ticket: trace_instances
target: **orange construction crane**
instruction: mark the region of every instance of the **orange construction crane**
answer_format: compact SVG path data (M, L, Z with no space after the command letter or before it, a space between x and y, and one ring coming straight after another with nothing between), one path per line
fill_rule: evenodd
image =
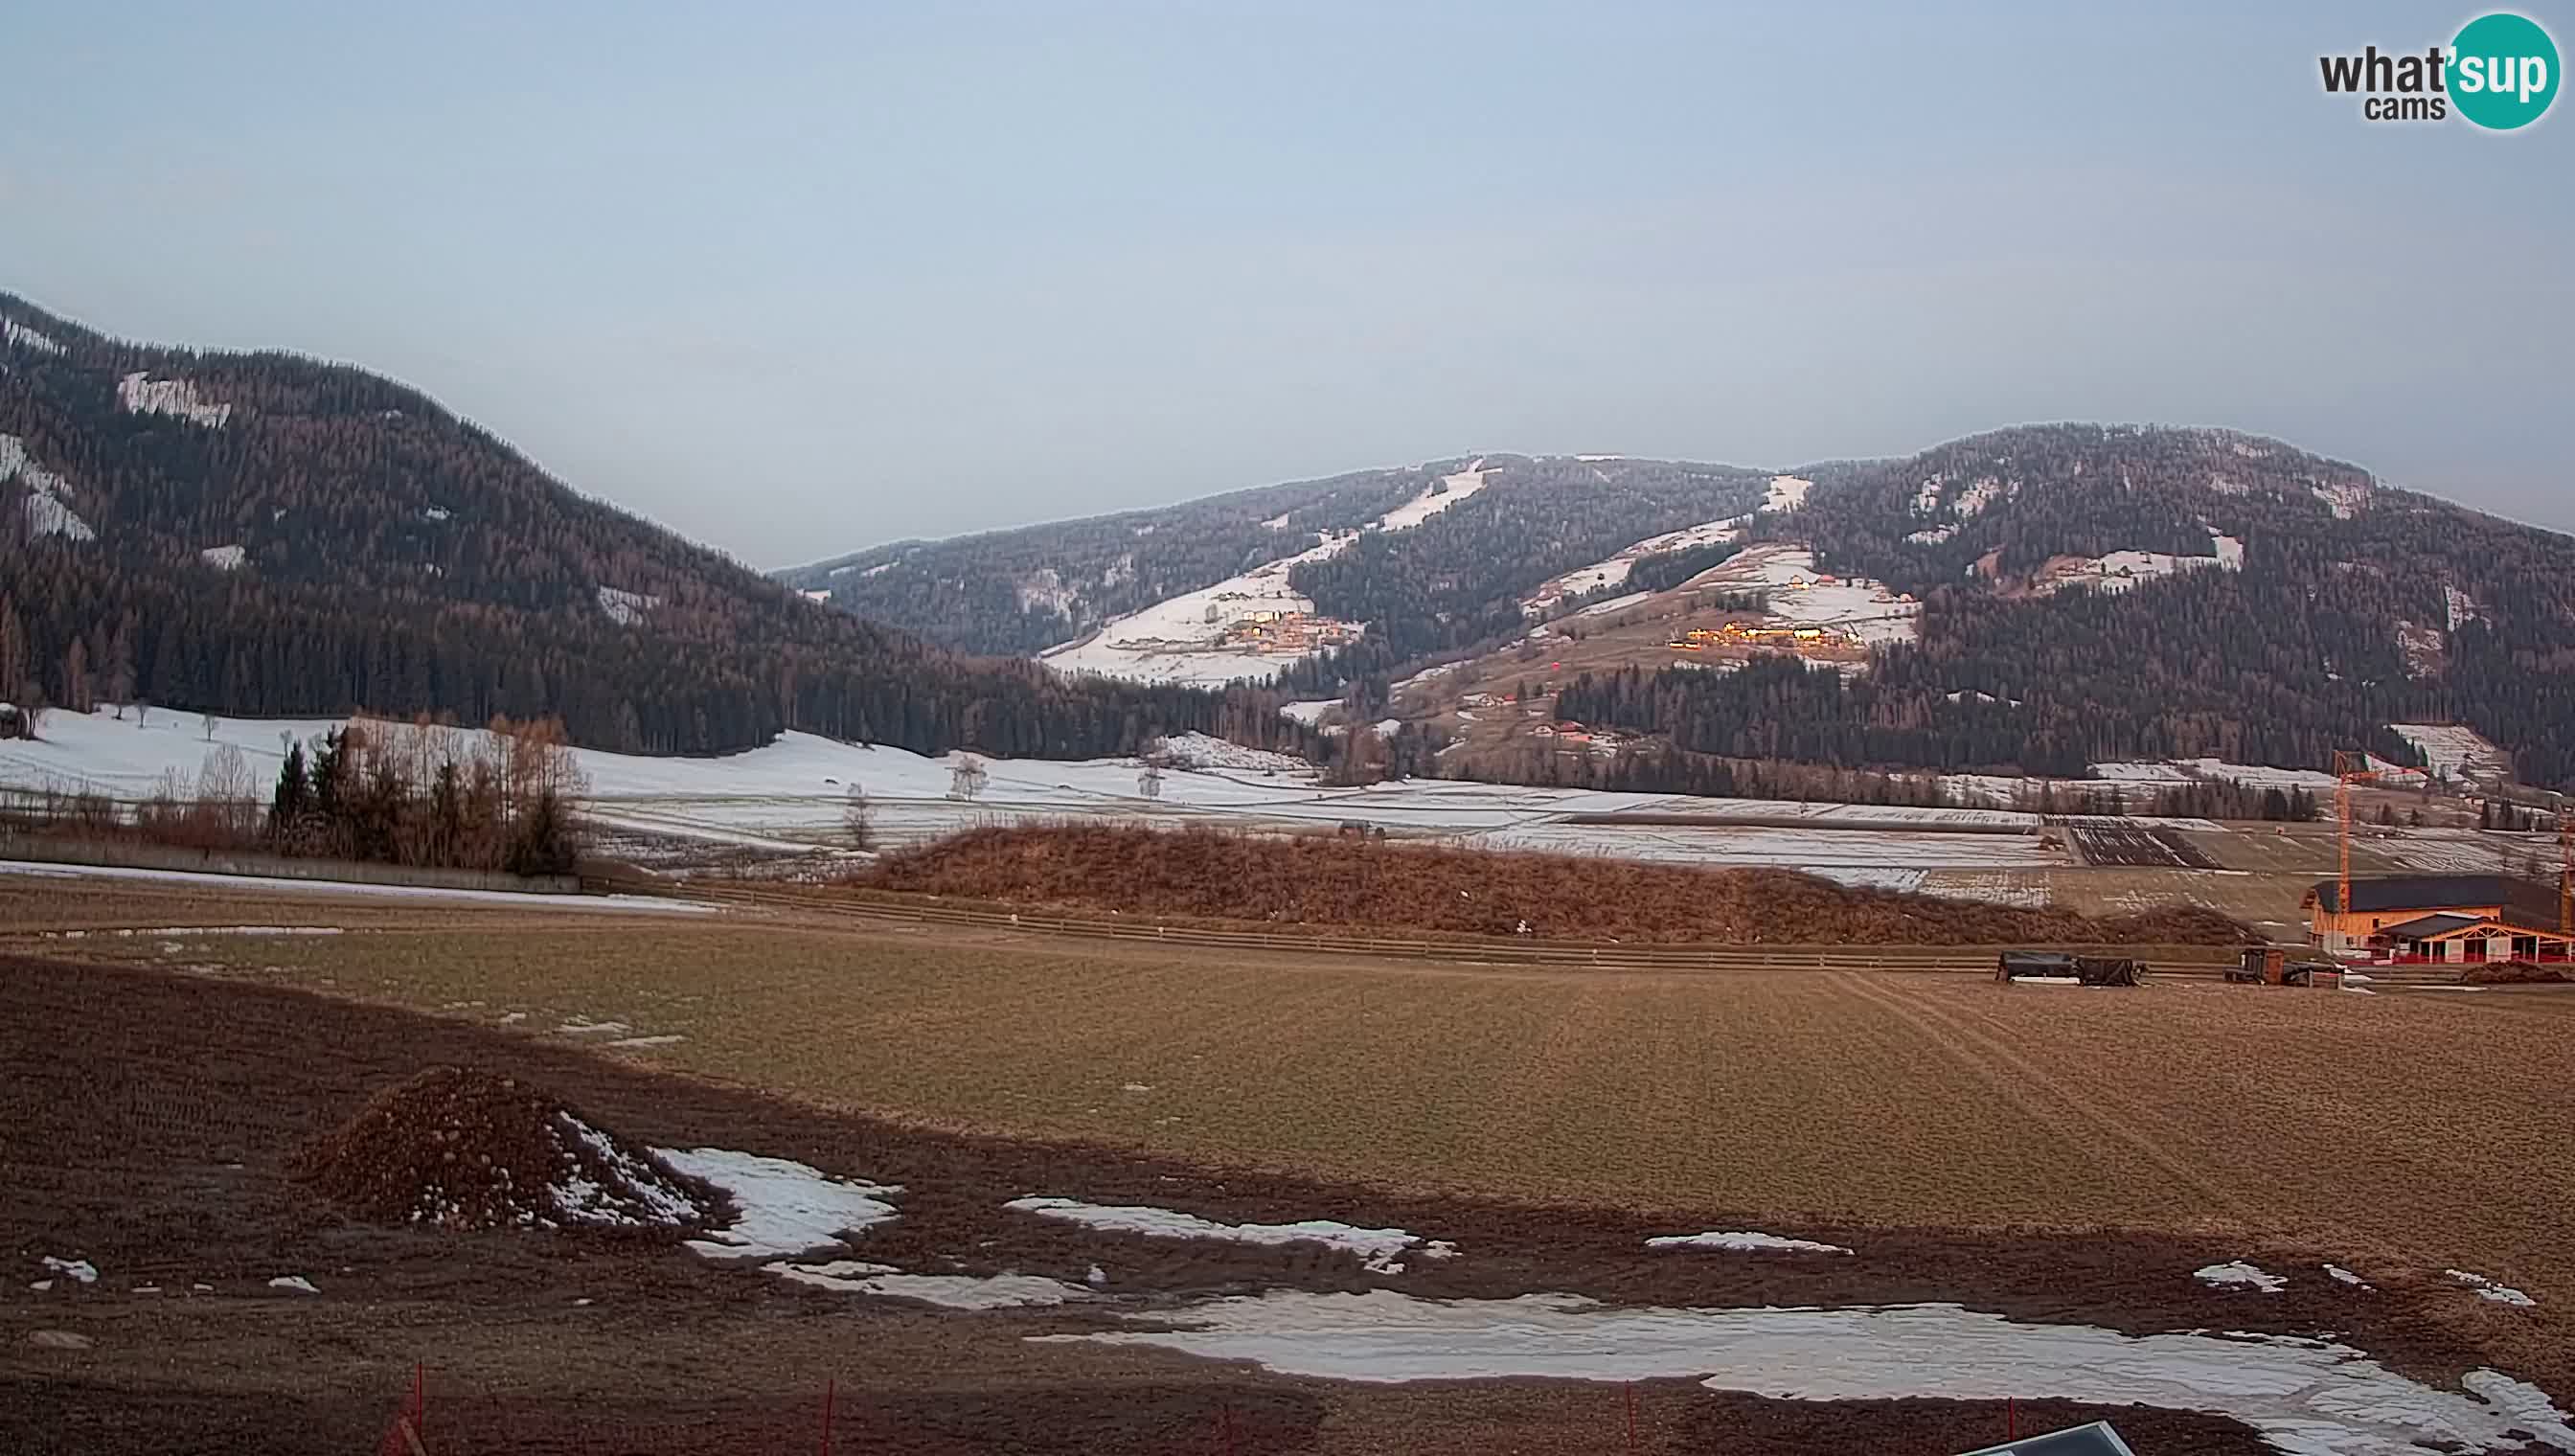
M2338 749L2333 753L2333 771L2337 780L2336 803L2338 823L2338 899L2335 908L2338 913L2349 915L2351 905L2350 884L2351 872L2350 849L2352 821L2352 787L2355 782L2378 783L2386 774L2410 774L2425 776L2422 769L2390 765L2384 769L2371 766L2371 754Z

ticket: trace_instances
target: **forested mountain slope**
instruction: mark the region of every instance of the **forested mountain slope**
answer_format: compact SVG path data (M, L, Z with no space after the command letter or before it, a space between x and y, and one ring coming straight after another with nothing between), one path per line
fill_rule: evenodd
M1479 461L1484 482L1471 498L1399 530L1366 530L1347 553L1296 568L1289 579L1322 616L1367 622L1370 633L1343 668L1351 676L1476 640L1521 622L1518 599L1547 580L1658 533L1751 511L1762 499L1768 475L1735 467L1618 459L1529 458L1496 454L1241 491L1165 508L932 542L900 543L778 574L794 588L831 591L833 605L973 651L1031 653L1090 634L1111 620L1312 547L1321 539L1372 528L1447 476Z
M135 698L234 715L441 712L464 720L560 715L578 742L633 751L706 752L751 747L789 727L931 751L962 745L1011 754L1074 756L1130 750L1161 729L1203 728L1273 742L1294 734L1265 704L1201 694L1064 680L1029 663L971 660L907 634L824 609L723 556L565 488L500 441L412 390L359 369L278 353L202 353L117 342L0 293L0 696L85 709L93 700Z
M1909 459L1825 472L1794 522L1826 572L1874 577L1924 598L1919 646L1879 652L1865 675L1849 679L1775 662L1737 674L1633 673L1577 686L1561 706L1567 715L1661 734L1683 749L1858 765L2021 768L2078 774L2089 761L2212 754L2236 761L2326 767L2336 746L2417 758L2387 724L2464 722L2511 752L2525 780L2575 786L2575 538L2503 521L2424 495L2382 488L2358 468L2231 432L2067 425L2006 430L1958 441Z
M1285 664L1277 686L1296 698L1355 695L1373 718L1391 681L1438 660L1510 647L1527 633L1539 585L1672 530L1739 520L1734 540L1636 560L1622 590L1673 587L1748 540L1811 545L1817 570L1922 599L1918 642L1875 646L1865 672L1844 675L1764 662L1741 674L1647 667L1565 685L1562 714L1708 754L1878 767L1994 768L2080 774L2092 761L2181 755L2321 768L2336 747L2365 747L2401 761L2420 757L2388 725L2466 723L2513 753L2522 778L2558 786L2575 777L2575 540L2378 484L2362 468L2233 431L2058 424L1993 431L1898 460L1839 460L1769 471L1613 458L1483 456L1475 495L1401 530L1370 529L1286 571L1317 616L1365 625L1356 643ZM1209 498L1175 508L876 551L792 576L833 590L835 603L985 650L1029 652L1094 631L1103 622L1368 525L1464 460Z

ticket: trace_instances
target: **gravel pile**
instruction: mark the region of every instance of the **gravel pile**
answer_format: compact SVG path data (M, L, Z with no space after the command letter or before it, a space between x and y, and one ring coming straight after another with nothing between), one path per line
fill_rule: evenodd
M466 1229L694 1230L718 1221L724 1195L701 1181L677 1173L644 1148L627 1144L527 1082L463 1067L439 1067L378 1093L347 1123L302 1149L291 1166L295 1175L353 1214L373 1220Z

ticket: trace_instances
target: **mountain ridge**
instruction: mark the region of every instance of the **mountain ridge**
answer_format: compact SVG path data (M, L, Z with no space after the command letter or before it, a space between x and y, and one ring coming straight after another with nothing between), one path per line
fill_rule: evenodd
M1069 683L1031 664L959 654L902 631L827 612L724 554L566 486L513 446L418 391L358 368L281 351L201 351L118 341L6 293L0 297L0 547L14 568L0 596L0 694L73 706L130 696L241 716L427 712L463 718L560 716L578 742L637 751L714 752L756 745L789 727L932 751L961 746L1041 757L1131 751L1161 730L1220 729L1278 742L1267 716L1219 697L1130 685Z

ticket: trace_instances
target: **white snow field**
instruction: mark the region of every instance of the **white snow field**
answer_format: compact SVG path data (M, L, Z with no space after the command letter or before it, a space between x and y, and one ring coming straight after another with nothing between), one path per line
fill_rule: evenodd
M1604 560L1548 580L1519 604L1524 615L1540 616L1565 599L1622 585L1639 559L1738 540L1752 518L1740 516L1679 529L1635 542Z
M2429 770L2435 777L2455 782L2463 780L2471 771L2482 774L2509 775L2510 756L2470 728L2454 725L2392 724L2390 729L2425 754Z
M1760 511L1766 513L1788 513L1799 509L1803 506L1812 487L1812 481L1803 478L1783 475L1772 477L1768 484Z
M735 1222L687 1245L702 1256L722 1260L777 1260L846 1249L846 1237L898 1216L896 1208L884 1199L903 1191L900 1185L884 1185L837 1177L798 1161L709 1147L688 1150L657 1148L652 1151L675 1170L714 1184L731 1194L740 1212Z
M2056 568L2035 585L2042 595L2069 588L2079 588L2114 594L2130 591L2141 583L2172 577L2194 570L2210 569L2242 571L2244 548L2238 539L2212 533L2210 556L2184 556L2124 549Z
M0 875L51 878L101 878L157 881L176 886L291 891L297 894L346 898L381 898L498 904L519 908L592 913L719 914L720 906L644 895L603 894L564 894L227 874L117 866L99 866L38 861L0 860Z
M651 757L577 748L574 755L591 784L584 812L602 827L794 850L840 842L849 789L868 793L880 842L893 847L976 825L1114 818L1173 826L1196 823L1282 830L1328 828L1352 820L1411 835L1658 860L1836 866L1992 866L2050 862L2032 835L1923 833L1959 823L2035 826L2038 816L2002 810L1851 806L1417 779L1358 787L1328 787L1283 758L1184 735L1173 740L1183 756L1235 757L1251 767L1168 768L1155 798L1145 797L1136 759L989 760L986 786L973 801L948 797L957 760L791 732L762 747L720 757ZM152 794L167 773L194 775L210 750L228 744L241 751L264 798L290 742L305 742L340 724L332 720L218 720L209 730L200 716L157 710L140 724L99 714L49 714L38 740L0 740L0 788L86 790L129 799ZM1569 814L1646 809L1710 816L1711 828L1562 824ZM1827 826L1838 817L1922 827L1900 831L1722 828L1721 816L1793 816ZM508 893L511 904L538 898Z
M1854 583L1817 572L1812 550L1795 546L1765 545L1752 547L1726 563L1692 579L1688 586L1766 591L1769 618L1780 625L1827 627L1867 644L1913 642L1918 638L1920 603L1898 601L1880 583Z
M1009 1273L992 1276L904 1274L896 1266L852 1260L838 1260L815 1264L779 1262L765 1266L768 1271L790 1280L838 1292L907 1298L956 1309L983 1310L1056 1305L1095 1297L1089 1289L1042 1276Z
M1337 556L1358 539L1360 531L1324 539L1309 550L1264 564L1212 586L1166 600L1110 622L1089 637L1040 653L1040 660L1066 674L1090 674L1141 682L1214 687L1245 679L1267 681L1307 654L1221 649L1217 645L1228 628L1260 612L1312 616L1314 603L1293 591L1288 579L1294 566ZM1488 476L1479 459L1362 529L1389 532L1409 529L1477 494Z
M1078 1223L1096 1229L1165 1238L1199 1239L1269 1245L1312 1242L1356 1255L1370 1272L1391 1274L1403 1272L1401 1257L1408 1253L1432 1260L1453 1257L1457 1251L1452 1243L1424 1239L1400 1228L1361 1228L1333 1220L1306 1220L1284 1224L1229 1224L1195 1215L1147 1206L1092 1204L1066 1198L1031 1195L1007 1202L1005 1208Z
M2426 1385L2389 1370L2357 1348L2326 1341L2250 1334L2169 1333L2135 1337L2083 1325L2028 1324L1947 1304L1843 1308L1614 1308L1576 1295L1532 1294L1510 1299L1424 1300L1382 1288L1352 1295L1280 1290L1125 1316L1165 1328L1031 1337L1044 1342L1089 1342L1171 1349L1216 1360L1250 1360L1280 1374L1376 1383L1517 1377L1618 1381L1696 1377L1710 1388L1784 1399L2037 1398L2208 1411L2244 1420L2287 1456L2417 1456L2429 1444L2445 1450L2520 1451L2526 1436L2561 1452L2575 1453L2575 1425L2538 1387L2487 1368L2467 1372L2455 1390Z

